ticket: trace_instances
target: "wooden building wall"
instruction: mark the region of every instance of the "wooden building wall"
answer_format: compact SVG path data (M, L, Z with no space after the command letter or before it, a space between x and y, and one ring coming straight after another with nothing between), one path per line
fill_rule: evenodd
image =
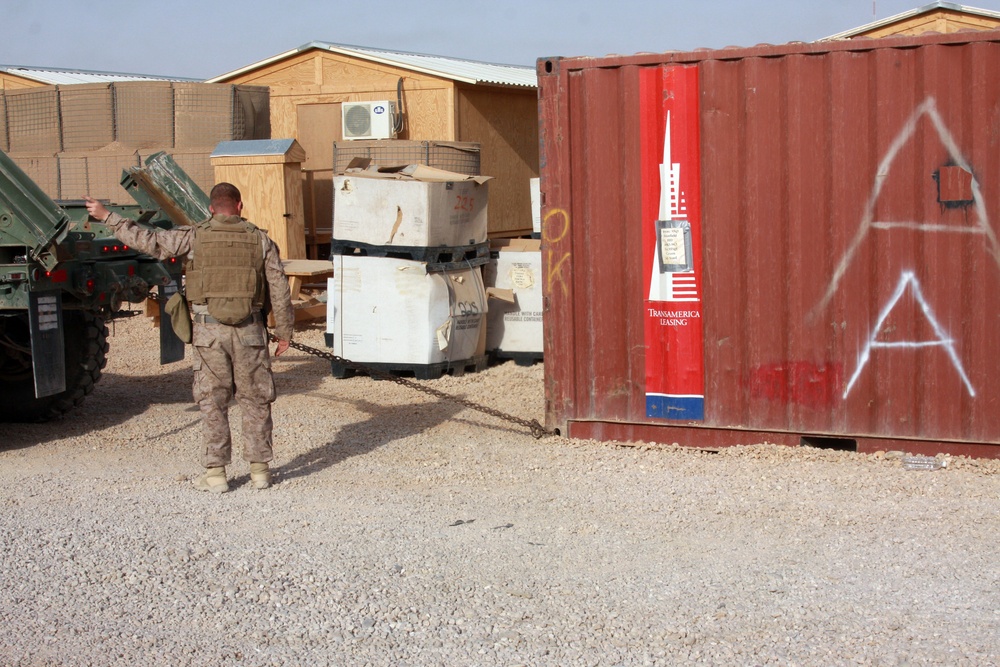
M397 100L397 85L402 78L402 98L405 123L399 139L481 142L483 174L495 177L490 186L490 236L513 236L531 233L529 179L538 173L537 125L537 91L461 85L453 80L316 49L295 55L256 70L232 77L227 82L270 86L271 137L296 139L306 151L303 170L306 217L318 231L332 228L332 142L342 140L341 105L344 101Z
M40 87L46 85L36 81L4 72L0 72L0 89L7 90Z
M491 237L529 235L532 229L530 191L530 179L539 175L539 147L537 130L538 108L537 92L461 85L458 90L458 117L460 125L457 137L458 141L478 141L481 145L481 169L484 174L493 176L489 198L489 216L503 215L502 223L490 224Z
M991 18L943 8L939 8L908 19L862 33L854 37L864 37L877 38L895 35L908 35L915 36L929 32L952 33L962 30L992 30L1000 28L1000 21Z

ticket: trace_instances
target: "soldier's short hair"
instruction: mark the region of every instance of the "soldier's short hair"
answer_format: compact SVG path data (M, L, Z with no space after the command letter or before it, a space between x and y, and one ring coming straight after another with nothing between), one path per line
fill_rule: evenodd
M213 208L234 208L236 204L242 201L240 192L238 188L230 183L222 182L215 185L210 192L210 203Z

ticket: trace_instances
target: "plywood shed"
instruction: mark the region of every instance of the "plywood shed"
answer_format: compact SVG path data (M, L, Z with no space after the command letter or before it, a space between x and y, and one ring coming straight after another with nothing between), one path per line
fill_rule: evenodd
M1000 28L1000 12L986 10L938 0L939 1L841 32L826 38L825 40L867 38L879 38L896 35L914 36L932 32L943 33L953 33L962 30L992 30Z
M491 237L511 237L531 234L530 179L539 173L537 81L533 68L482 63L456 59L318 42L312 43L208 80L212 82L263 85L270 86L272 135L296 138L305 150L304 172L307 225L329 229L333 212L324 205L332 200L333 142L342 140L341 105L346 102L386 100L397 104L403 114L403 126L395 138L414 141L471 142L481 146L481 173L494 177L490 190L489 229Z
M277 245L283 259L301 259L306 257L303 212L301 165L306 156L302 148L293 138L269 140L221 142L210 156L217 182L228 182L239 188L244 197L243 216L267 232Z

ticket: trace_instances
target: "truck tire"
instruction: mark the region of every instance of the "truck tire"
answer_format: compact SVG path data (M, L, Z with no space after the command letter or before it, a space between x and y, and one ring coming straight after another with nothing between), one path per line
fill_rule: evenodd
M14 357L0 345L0 422L32 422L49 421L80 405L86 395L92 392L106 364L108 330L103 317L88 311L68 310L63 312L66 368L66 390L58 394L36 399L30 364L30 355ZM22 349L30 349L30 338L27 312L4 319L4 336Z

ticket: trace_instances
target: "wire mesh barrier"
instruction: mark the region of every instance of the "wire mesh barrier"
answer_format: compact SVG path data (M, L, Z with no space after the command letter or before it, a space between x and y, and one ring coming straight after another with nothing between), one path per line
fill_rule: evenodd
M391 165L420 164L468 175L480 175L480 144L475 142L420 141L412 140L357 140L334 142L334 174L343 174L354 158L370 158L373 164L384 166Z
M41 154L58 152L61 148L60 125L58 98L58 91L54 85L41 88L5 91L8 132L10 151L14 153Z
M115 141L113 98L111 84L80 84L71 86L64 86L58 89L61 121L62 121L62 142L59 150L70 152L99 150Z
M123 169L140 165L152 153L169 152L198 185L207 191L215 183L210 154L220 141L270 138L269 88L257 86L160 81L127 82L64 85L0 91L0 147L54 200L73 200L87 194L117 203L134 203L119 185Z

